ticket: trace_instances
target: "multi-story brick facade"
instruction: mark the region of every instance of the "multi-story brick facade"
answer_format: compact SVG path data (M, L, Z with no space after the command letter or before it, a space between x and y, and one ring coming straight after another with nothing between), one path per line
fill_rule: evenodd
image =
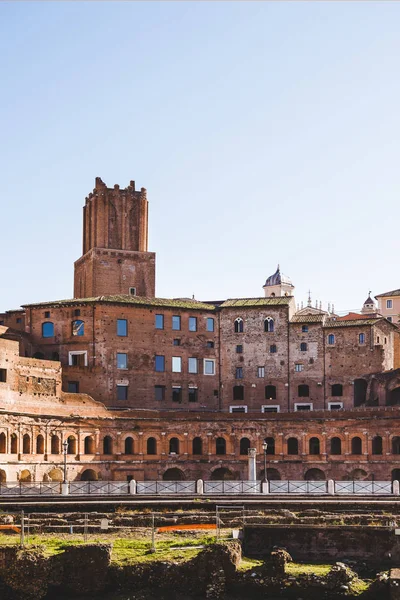
M0 315L0 433L0 460L3 478L58 478L62 440L68 440L69 477L135 478L142 479L182 477L191 478L246 477L248 447L256 447L261 454L261 443L268 437L269 476L285 478L333 478L371 477L387 479L397 472L400 434L400 376L398 328L376 312L367 300L362 314L343 317L309 306L296 311L293 283L278 270L264 284L265 297L206 302L187 299L156 299L154 287L154 254L147 252L147 202L145 190L136 193L133 181L126 190L110 189L99 178L85 205L83 257L75 263L75 299L26 305L22 309Z

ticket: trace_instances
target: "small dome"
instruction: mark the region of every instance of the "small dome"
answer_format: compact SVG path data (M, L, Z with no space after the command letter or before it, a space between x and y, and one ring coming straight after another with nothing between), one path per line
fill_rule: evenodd
M370 295L364 303L364 307L366 305L373 305L374 307L374 302L371 298Z
M272 275L268 277L265 283L264 287L269 286L283 285L287 285L293 287L294 287L289 277L281 273L279 264L276 271L273 275Z

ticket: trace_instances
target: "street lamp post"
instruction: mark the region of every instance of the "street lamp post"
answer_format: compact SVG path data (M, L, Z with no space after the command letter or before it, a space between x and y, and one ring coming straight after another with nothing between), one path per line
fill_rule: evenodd
M63 480L63 484L67 484L67 458L68 442L69 441L65 440L62 445L63 445L64 466L64 473Z
M267 471L266 464L267 462L266 455L268 447L268 444L265 440L262 445L262 447L264 454L264 482L267 482Z

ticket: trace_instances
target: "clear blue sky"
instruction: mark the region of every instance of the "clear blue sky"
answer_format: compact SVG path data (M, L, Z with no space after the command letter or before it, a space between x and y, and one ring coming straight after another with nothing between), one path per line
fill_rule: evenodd
M110 186L135 179L138 187L147 187L150 206L150 250L157 252L157 295L163 297L191 296L204 300L263 295L262 285L279 263L296 285L296 300L306 300L307 292L340 310L359 308L371 288L374 294L400 287L399 263L400 49L400 2L175 2L31 2L0 2L0 49L1 279L0 310L15 308L24 303L72 297L73 263L81 254L82 206L98 175Z

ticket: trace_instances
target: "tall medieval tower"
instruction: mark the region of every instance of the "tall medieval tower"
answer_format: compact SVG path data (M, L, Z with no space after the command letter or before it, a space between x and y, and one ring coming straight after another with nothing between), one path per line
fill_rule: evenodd
M131 181L128 187L121 190L118 184L109 189L97 176L94 191L87 197L83 212L83 255L74 263L74 298L85 298L103 295L114 295L125 294L154 297L155 293L155 253L148 252L148 204L145 188L135 191L135 182Z

